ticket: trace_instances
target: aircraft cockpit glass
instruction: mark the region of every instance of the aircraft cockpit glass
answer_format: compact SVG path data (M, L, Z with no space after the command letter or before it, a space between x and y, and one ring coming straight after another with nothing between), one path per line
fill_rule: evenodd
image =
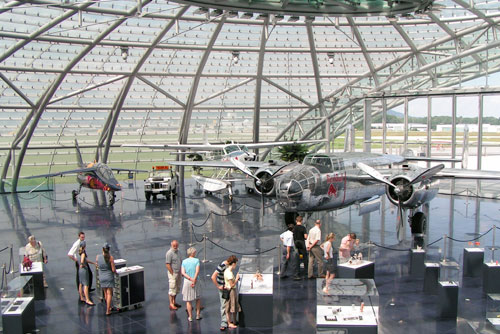
M104 165L100 165L99 167L98 165L96 172L102 179L107 180L113 180L114 178L114 176L112 170L108 167Z
M238 145L227 145L224 149L225 153L228 154L233 153L231 152L239 151L240 149Z
M244 152L249 152L249 150L247 146L243 145L239 145L240 150Z
M280 201L285 202L292 206L301 200L302 196L306 193L310 195L315 192L320 175L317 168L313 168L310 166L302 166L284 175L279 179L278 188L278 197Z
M321 173L328 173L333 172L331 157L322 155L317 156L315 155L311 155L313 156L309 156L304 159L304 165L308 165L316 167Z

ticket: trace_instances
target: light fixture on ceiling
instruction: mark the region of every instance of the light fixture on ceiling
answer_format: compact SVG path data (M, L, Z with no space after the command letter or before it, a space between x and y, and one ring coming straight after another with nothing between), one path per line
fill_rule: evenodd
M238 64L240 57L239 59L240 55L240 52L238 51L232 51L232 59L234 64Z
M262 13L258 15L256 19L259 20L263 20L269 17L270 16L266 13Z
M392 15L388 15L387 18L389 22L397 22L398 20L398 18L396 16Z
M236 11L228 11L226 15L227 15L228 18L234 18L236 17L237 19L238 15L238 12Z
M251 19L253 17L253 13L249 12L246 12L242 14L241 18L244 19Z
M328 59L328 61L332 66L334 62L334 58L335 54L330 52L328 54L327 52Z
M122 60L127 60L129 53L129 48L125 46L124 46L120 48L122 58L124 59Z
M216 9L211 12L211 16L216 17L221 16L223 14L223 10L219 9Z
M288 20L288 22L295 22L299 21L300 17L298 16L290 16Z
M203 15L209 12L208 8L202 7L200 7L194 11L193 14L198 15Z

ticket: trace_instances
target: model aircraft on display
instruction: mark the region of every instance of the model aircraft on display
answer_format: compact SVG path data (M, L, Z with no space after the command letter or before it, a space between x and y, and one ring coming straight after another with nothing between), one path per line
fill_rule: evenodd
M79 184L79 189L72 191L73 200L75 201L80 192L82 187L101 190L108 192L109 204L111 207L114 203L116 197L115 192L121 190L121 186L114 176L113 171L122 172L122 171L135 172L149 172L145 170L140 170L121 168L110 167L103 163L95 161L87 164L83 162L82 156L78 144L77 140L75 140L77 163L80 168L64 171L46 174L29 176L25 179L61 176L67 174L77 174L77 180Z
M244 161L246 167L253 168L260 168L272 165L274 163L257 161L257 155L249 150L299 144L311 144L323 142L325 140L306 140L302 141L292 141L270 142L240 144L236 143L218 144L211 144L207 142L204 144L127 144L120 145L124 147L147 148L152 149L177 150L174 154L184 155L194 153L207 155L208 160L204 161L170 161L169 164L176 166L190 166L202 168L216 168L216 171L209 177L195 174L191 175L207 194L223 191L227 191L231 200L233 196L233 191L232 187L234 183L245 183L245 187L251 191L253 190L253 178L244 177L241 173L233 173L234 170L241 170L241 166L236 168L234 161Z

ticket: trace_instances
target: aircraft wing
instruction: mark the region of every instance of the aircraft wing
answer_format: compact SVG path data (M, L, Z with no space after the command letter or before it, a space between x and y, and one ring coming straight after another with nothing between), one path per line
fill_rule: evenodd
M129 169L125 168L118 168L110 167L110 169L119 173L124 171L129 172L144 173L148 173L150 171L146 170Z
M222 150L228 144L168 144L124 144L120 146L123 147L146 148L154 149L177 150L196 151L194 152L203 151L207 151Z
M95 171L95 167L90 167L88 168L82 168L71 170L64 171L52 173L37 175L30 176L26 177L21 177L24 179L29 179L47 177L52 177L61 176L67 174L74 174L90 172Z
M236 168L234 164L230 161L213 160L215 161L167 161L166 163L170 165L177 166L193 166L197 167L220 168ZM270 166L271 164L267 162L253 161L242 161L243 164L249 168L258 168Z
M494 171L472 170L462 169L446 168L437 173L433 177L437 178L456 179L462 179L483 180L500 180L500 172Z
M323 143L325 142L324 138L323 140L307 140L287 141L273 142L251 143L243 144L249 149L268 148L272 147L299 144L308 144L319 143Z

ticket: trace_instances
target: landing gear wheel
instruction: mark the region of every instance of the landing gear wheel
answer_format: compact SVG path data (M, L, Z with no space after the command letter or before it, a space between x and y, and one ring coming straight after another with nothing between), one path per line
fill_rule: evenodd
M110 192L109 195L109 206L112 207L114 205L116 196L114 193L115 192Z
M254 189L250 188L246 188L247 193L249 194L253 194L254 193Z
M425 214L422 212L417 212L410 218L410 222L411 232L413 235L418 234L424 234L426 229L427 220Z
M229 195L229 200L232 201L233 199L233 195Z
M152 195L154 202L157 198L157 195L155 194Z
M151 197L151 193L145 193L145 197L147 201L149 201Z

